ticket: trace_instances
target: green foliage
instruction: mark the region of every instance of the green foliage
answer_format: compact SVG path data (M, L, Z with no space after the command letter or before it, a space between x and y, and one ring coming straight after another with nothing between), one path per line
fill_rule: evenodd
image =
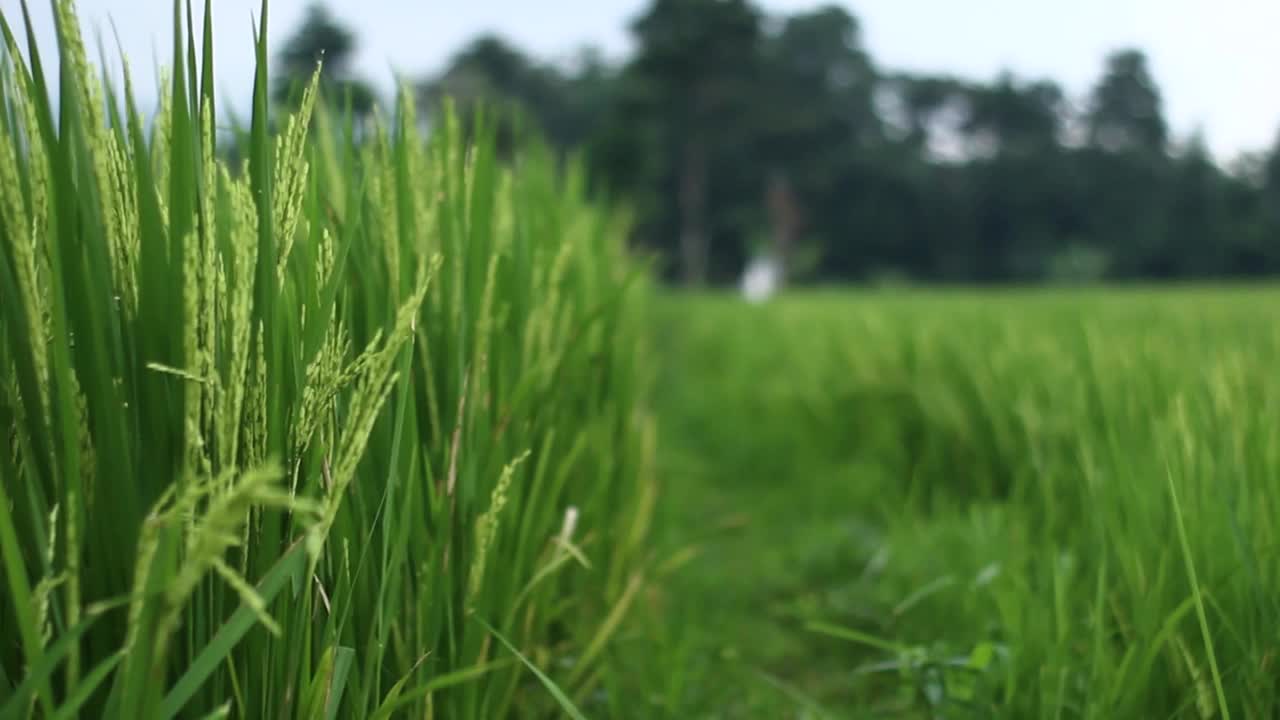
M0 484L0 717L467 717L541 716L573 701L589 713L593 691L613 682L602 661L646 576L646 531L655 493L641 325L645 276L623 253L627 217L586 201L580 169L563 170L541 145L523 147L510 167L496 161L492 127L480 116L466 143L455 119L424 139L407 97L357 141L351 114L335 115L316 102L323 76L314 71L294 114L271 127L265 2L258 20L255 90L243 172L216 159L211 2L196 35L190 7L175 1L172 78L161 114L150 124L138 114L130 88L102 87L85 57L73 1L55 0L59 89L51 95L43 47L21 53L14 32L31 32L27 10L2 16L6 48L0 69Z
M1126 150L1154 153L1163 152L1168 138L1168 129L1163 116L1163 105L1160 90L1150 72L1145 54L1137 50L1129 49L1111 53L1106 59L1106 68L1103 76L1092 91L1087 118L1087 127L1091 143L1111 151Z
M467 117L484 108L502 108L508 117L530 126L558 148L567 149L581 143L589 134L607 100L605 96L611 86L610 70L600 58L585 50L575 66L568 70L532 59L499 37L484 34L457 52L439 75L422 81L417 90L433 113L440 113L448 104ZM519 144L520 125L513 122L509 126L498 126L500 148Z
M664 276L694 284L736 282L766 236L769 253L794 269L793 255L809 251L817 259L805 280L869 283L886 270L920 281L955 283L1022 283L1055 280L1080 247L1094 248L1107 262L1089 264L1108 279L1222 278L1280 273L1274 239L1280 235L1280 152L1267 150L1263 171L1250 177L1226 170L1195 143L1172 137L1151 63L1141 49L1121 48L1101 59L1098 78L1084 97L1070 97L1056 81L1002 71L990 79L935 76L885 69L866 48L859 19L837 4L772 16L747 0L652 0L631 26L635 51L615 64L554 65L490 36L470 43L428 87L517 105L563 149L583 149L596 186L636 207L635 242L660 253ZM777 210L777 187L787 187L783 213Z
M1270 377L1280 352L1274 289L1203 289L1169 291L1130 290L794 294L757 307L717 296L664 298L660 316L668 354L659 388L664 472L670 478L659 543L689 560L663 584L679 627L653 639L658 649L681 657L686 680L663 697L667 716L814 717L971 717L975 718L1270 717L1278 711L1274 668L1280 580L1270 556L1277 544L1275 480L1280 458L1269 437L1280 418L1280 388Z
M348 106L357 117L368 116L376 103L375 92L369 84L354 75L351 64L357 45L355 34L330 14L323 4L313 3L308 6L302 23L288 40L279 55L279 71L272 91L275 102L283 104L295 102L318 66L321 87L326 98L340 107Z

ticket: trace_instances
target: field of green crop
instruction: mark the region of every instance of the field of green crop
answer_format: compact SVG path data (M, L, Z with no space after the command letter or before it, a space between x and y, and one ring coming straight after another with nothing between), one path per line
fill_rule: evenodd
M627 215L591 201L583 174L530 139L510 158L498 157L492 123L447 118L426 132L407 98L365 127L306 92L296 117L269 109L265 5L258 30L256 91L247 126L233 133L213 101L212 20L176 7L171 79L158 117L142 117L129 84L118 87L89 66L71 0L54 0L58 46L35 47L25 11L3 14L0 62L0 718L880 718L1270 718L1280 713L1280 382L1280 292L1246 288L882 292L805 291L753 306L731 296L659 292L625 246Z
M1258 289L1131 290L1065 292L799 293L757 308L730 297L669 297L659 307L664 368L657 386L664 499L659 542L688 560L665 584L688 631L668 649L686 659L687 677L663 696L674 717L949 717L1138 718L1274 717L1280 705L1277 664L1280 647L1280 484L1280 383L1280 293Z
M409 101L358 135L347 117L323 112L311 86L296 117L275 116L266 105L268 49L260 39L253 108L236 167L217 160L226 122L215 110L211 19L175 2L172 79L155 122L139 115L131 88L105 84L88 64L72 1L54 2L58 47L38 47L24 12L5 13L0 78L0 641L0 717L487 718L609 711L621 699L603 660L645 581L646 531L656 495L643 330L644 275L624 256L625 216L586 203L581 175L531 143L511 165L497 160L491 125L447 122L425 138ZM268 35L265 4L258 37Z

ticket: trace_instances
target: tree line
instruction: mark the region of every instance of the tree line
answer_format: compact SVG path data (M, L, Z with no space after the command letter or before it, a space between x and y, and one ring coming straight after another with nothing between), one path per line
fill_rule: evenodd
M508 133L530 124L555 147L582 155L595 191L627 202L636 211L635 243L656 252L665 276L693 285L733 281L752 258L768 255L785 268L788 278L803 281L998 283L1200 279L1271 275L1280 269L1280 150L1246 156L1224 169L1199 137L1172 138L1148 59L1139 48L1120 48L1102 59L1098 78L1085 98L1071 99L1055 81L1003 73L991 81L896 71L877 64L864 45L859 20L837 5L786 15L769 15L748 0L654 0L630 25L636 49L620 62L586 49L571 62L540 61L497 35L480 36L454 54L444 69L417 82L414 90L433 108L449 97L466 113L481 107L506 109ZM320 6L314 6L280 57L281 99L323 52L325 87L358 114L370 112L377 98L349 69L355 37Z

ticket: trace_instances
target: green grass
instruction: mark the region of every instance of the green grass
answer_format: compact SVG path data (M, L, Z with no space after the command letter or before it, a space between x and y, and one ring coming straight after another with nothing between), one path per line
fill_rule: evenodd
M660 544L695 557L667 581L668 598L690 630L662 646L683 655L691 678L668 698L673 717L1273 717L1280 699L1275 670L1280 643L1279 493L1280 386L1273 376L1280 359L1280 293L1269 289L1133 290L797 294L757 308L730 297L675 295L659 307L665 366L658 387L664 484Z
M218 161L211 18L175 2L172 70L161 115L151 124L137 113L131 89L107 86L87 62L72 2L57 0L58 47L19 47L30 34L27 8L6 8L0 78L0 623L0 717L113 717L484 718L557 714L574 705L598 715L619 700L605 658L647 575L646 530L655 496L643 329L644 275L624 254L625 216L587 202L581 175L532 142L508 165L495 157L492 126L482 119L466 132L452 119L425 139L407 100L356 142L351 119L304 98L298 117L280 119L267 107L267 8L258 16L256 94L238 168ZM60 67L56 97L49 71Z

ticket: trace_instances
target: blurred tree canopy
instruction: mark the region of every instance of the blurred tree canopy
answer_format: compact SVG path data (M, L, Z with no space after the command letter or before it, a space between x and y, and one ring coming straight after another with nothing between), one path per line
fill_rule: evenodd
M331 102L349 105L354 116L361 117L371 112L376 102L376 94L368 83L354 76L351 64L357 46L355 34L331 14L322 4L312 3L307 8L301 25L287 41L279 56L275 72L276 82L272 90L273 98L277 103L292 107L300 98L301 90L320 65L320 89L325 98Z
M416 90L433 107L449 96L465 113L481 106L509 109L562 150L584 153L596 191L628 201L639 215L634 242L661 255L667 277L690 284L733 282L753 257L766 254L780 262L792 279L808 281L1071 282L1252 276L1280 273L1280 145L1224 169L1197 137L1174 139L1165 120L1162 94L1142 50L1124 47L1100 59L1099 77L1086 97L1073 100L1053 79L1021 77L1008 71L986 81L882 69L863 45L861 24L848 10L834 5L787 15L771 16L749 0L652 0L629 27L636 45L631 56L614 62L589 49L567 62L540 61L498 36L481 36L457 52L442 71L421 79ZM326 84L360 97L348 66L355 38L317 5L281 56L281 96L324 55Z

